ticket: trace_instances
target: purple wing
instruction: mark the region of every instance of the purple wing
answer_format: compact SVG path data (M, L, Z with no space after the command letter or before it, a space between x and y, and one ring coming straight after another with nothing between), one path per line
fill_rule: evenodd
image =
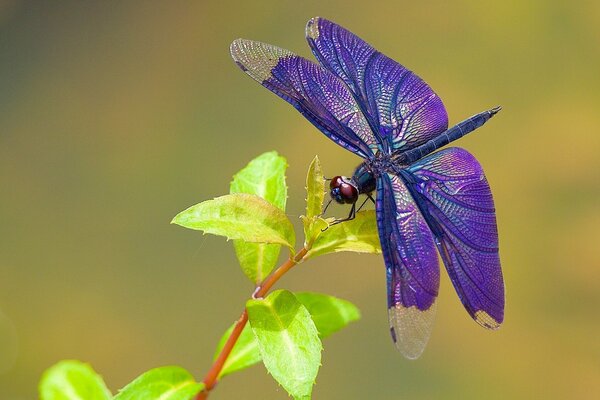
M238 66L255 80L291 104L328 137L338 144L364 158L376 152L380 147L355 99L341 80L324 68L281 48L259 42L237 39L231 45L231 55Z
M448 148L421 159L409 168L410 175L407 180L411 190L421 207L436 239L436 243L454 286L464 306L474 320L486 328L495 329L504 321L504 286L498 251L498 237L493 199L490 188L480 165L474 157L464 149L456 148Z
M330 21L318 17L310 20L306 28L306 36L314 54L320 63L343 80L353 93L362 107L374 131L378 134L386 152L401 152L418 146L435 137L447 129L448 119L446 111L441 100L422 79L398 63L379 52L354 34Z
M377 201L376 205L378 229L387 272L388 312L391 334L396 346L406 358L417 359L422 353L430 335L435 314L435 303L439 287L439 265L432 234L428 226L406 186L399 177L384 173L377 181Z

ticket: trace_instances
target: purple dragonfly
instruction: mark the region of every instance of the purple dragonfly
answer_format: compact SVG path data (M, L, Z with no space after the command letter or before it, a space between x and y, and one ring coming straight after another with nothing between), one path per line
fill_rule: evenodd
M490 188L479 162L466 150L457 147L435 151L481 126L499 111L499 107L478 114L448 129L448 117L442 101L422 79L398 63L379 52L351 32L328 20L318 17L310 20L306 28L307 40L319 64L298 56L291 52L268 44L242 39L235 40L231 45L231 54L237 65L255 80L291 104L330 139L364 159L351 178L337 176L330 181L331 198L339 203L352 205L349 219L354 216L359 195L364 194L373 201L372 193L376 192L377 225L386 268L390 332L396 346L406 358L414 359L421 355L429 338L435 313L440 277L437 248L457 293L467 311L476 322L489 329L498 329L504 318L504 286L498 251L498 238L494 205Z

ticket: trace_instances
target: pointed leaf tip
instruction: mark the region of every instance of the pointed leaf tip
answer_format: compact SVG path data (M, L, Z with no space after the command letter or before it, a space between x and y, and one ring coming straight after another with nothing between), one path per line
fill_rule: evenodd
M325 338L347 326L349 323L360 319L360 311L355 305L346 300L323 294L311 292L298 292L294 295L309 311L321 338Z

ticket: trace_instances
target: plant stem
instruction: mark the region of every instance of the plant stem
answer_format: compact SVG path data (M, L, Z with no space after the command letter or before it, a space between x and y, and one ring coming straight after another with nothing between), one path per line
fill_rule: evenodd
M208 396L209 392L215 387L220 373L235 344L239 338L248 320L248 314L246 309L244 309L219 355L203 380L205 387L203 391L196 396L196 400L205 400ZM265 296L273 285L286 273L293 267L302 260L308 251L304 246L293 258L290 258L269 275L257 288L251 297L256 298L261 298Z

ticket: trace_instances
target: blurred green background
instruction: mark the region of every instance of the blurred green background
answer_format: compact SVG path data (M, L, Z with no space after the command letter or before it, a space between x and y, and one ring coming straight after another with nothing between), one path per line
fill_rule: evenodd
M482 129L457 143L476 155L484 167L496 199L507 299L506 322L498 332L487 332L471 321L443 273L438 315L432 338L421 360L408 362L394 349L387 328L383 261L380 256L347 254L323 256L288 274L278 287L326 292L351 300L362 309L363 319L325 342L323 363L314 393L316 399L596 398L600 392L600 260L597 241L600 237L600 3L596 1L474 1L391 1L383 2L311 1L65 2L1 1L0 13L0 399L34 399L40 372L60 359L74 358L90 362L114 391L149 368L167 364L183 365L199 378L208 370L216 341L237 316L253 287L238 269L231 243L168 224L175 214L189 205L226 193L232 175L259 153L274 149L289 159L289 213L293 219L303 212L305 171L314 154L320 155L326 175L349 174L360 160L332 143L288 105L241 73L229 58L228 45L237 36L261 40L310 56L304 37L304 24L318 14L344 25L423 77L444 100L452 123L500 103L505 109ZM224 380L212 396L216 399L287 399L260 365Z

